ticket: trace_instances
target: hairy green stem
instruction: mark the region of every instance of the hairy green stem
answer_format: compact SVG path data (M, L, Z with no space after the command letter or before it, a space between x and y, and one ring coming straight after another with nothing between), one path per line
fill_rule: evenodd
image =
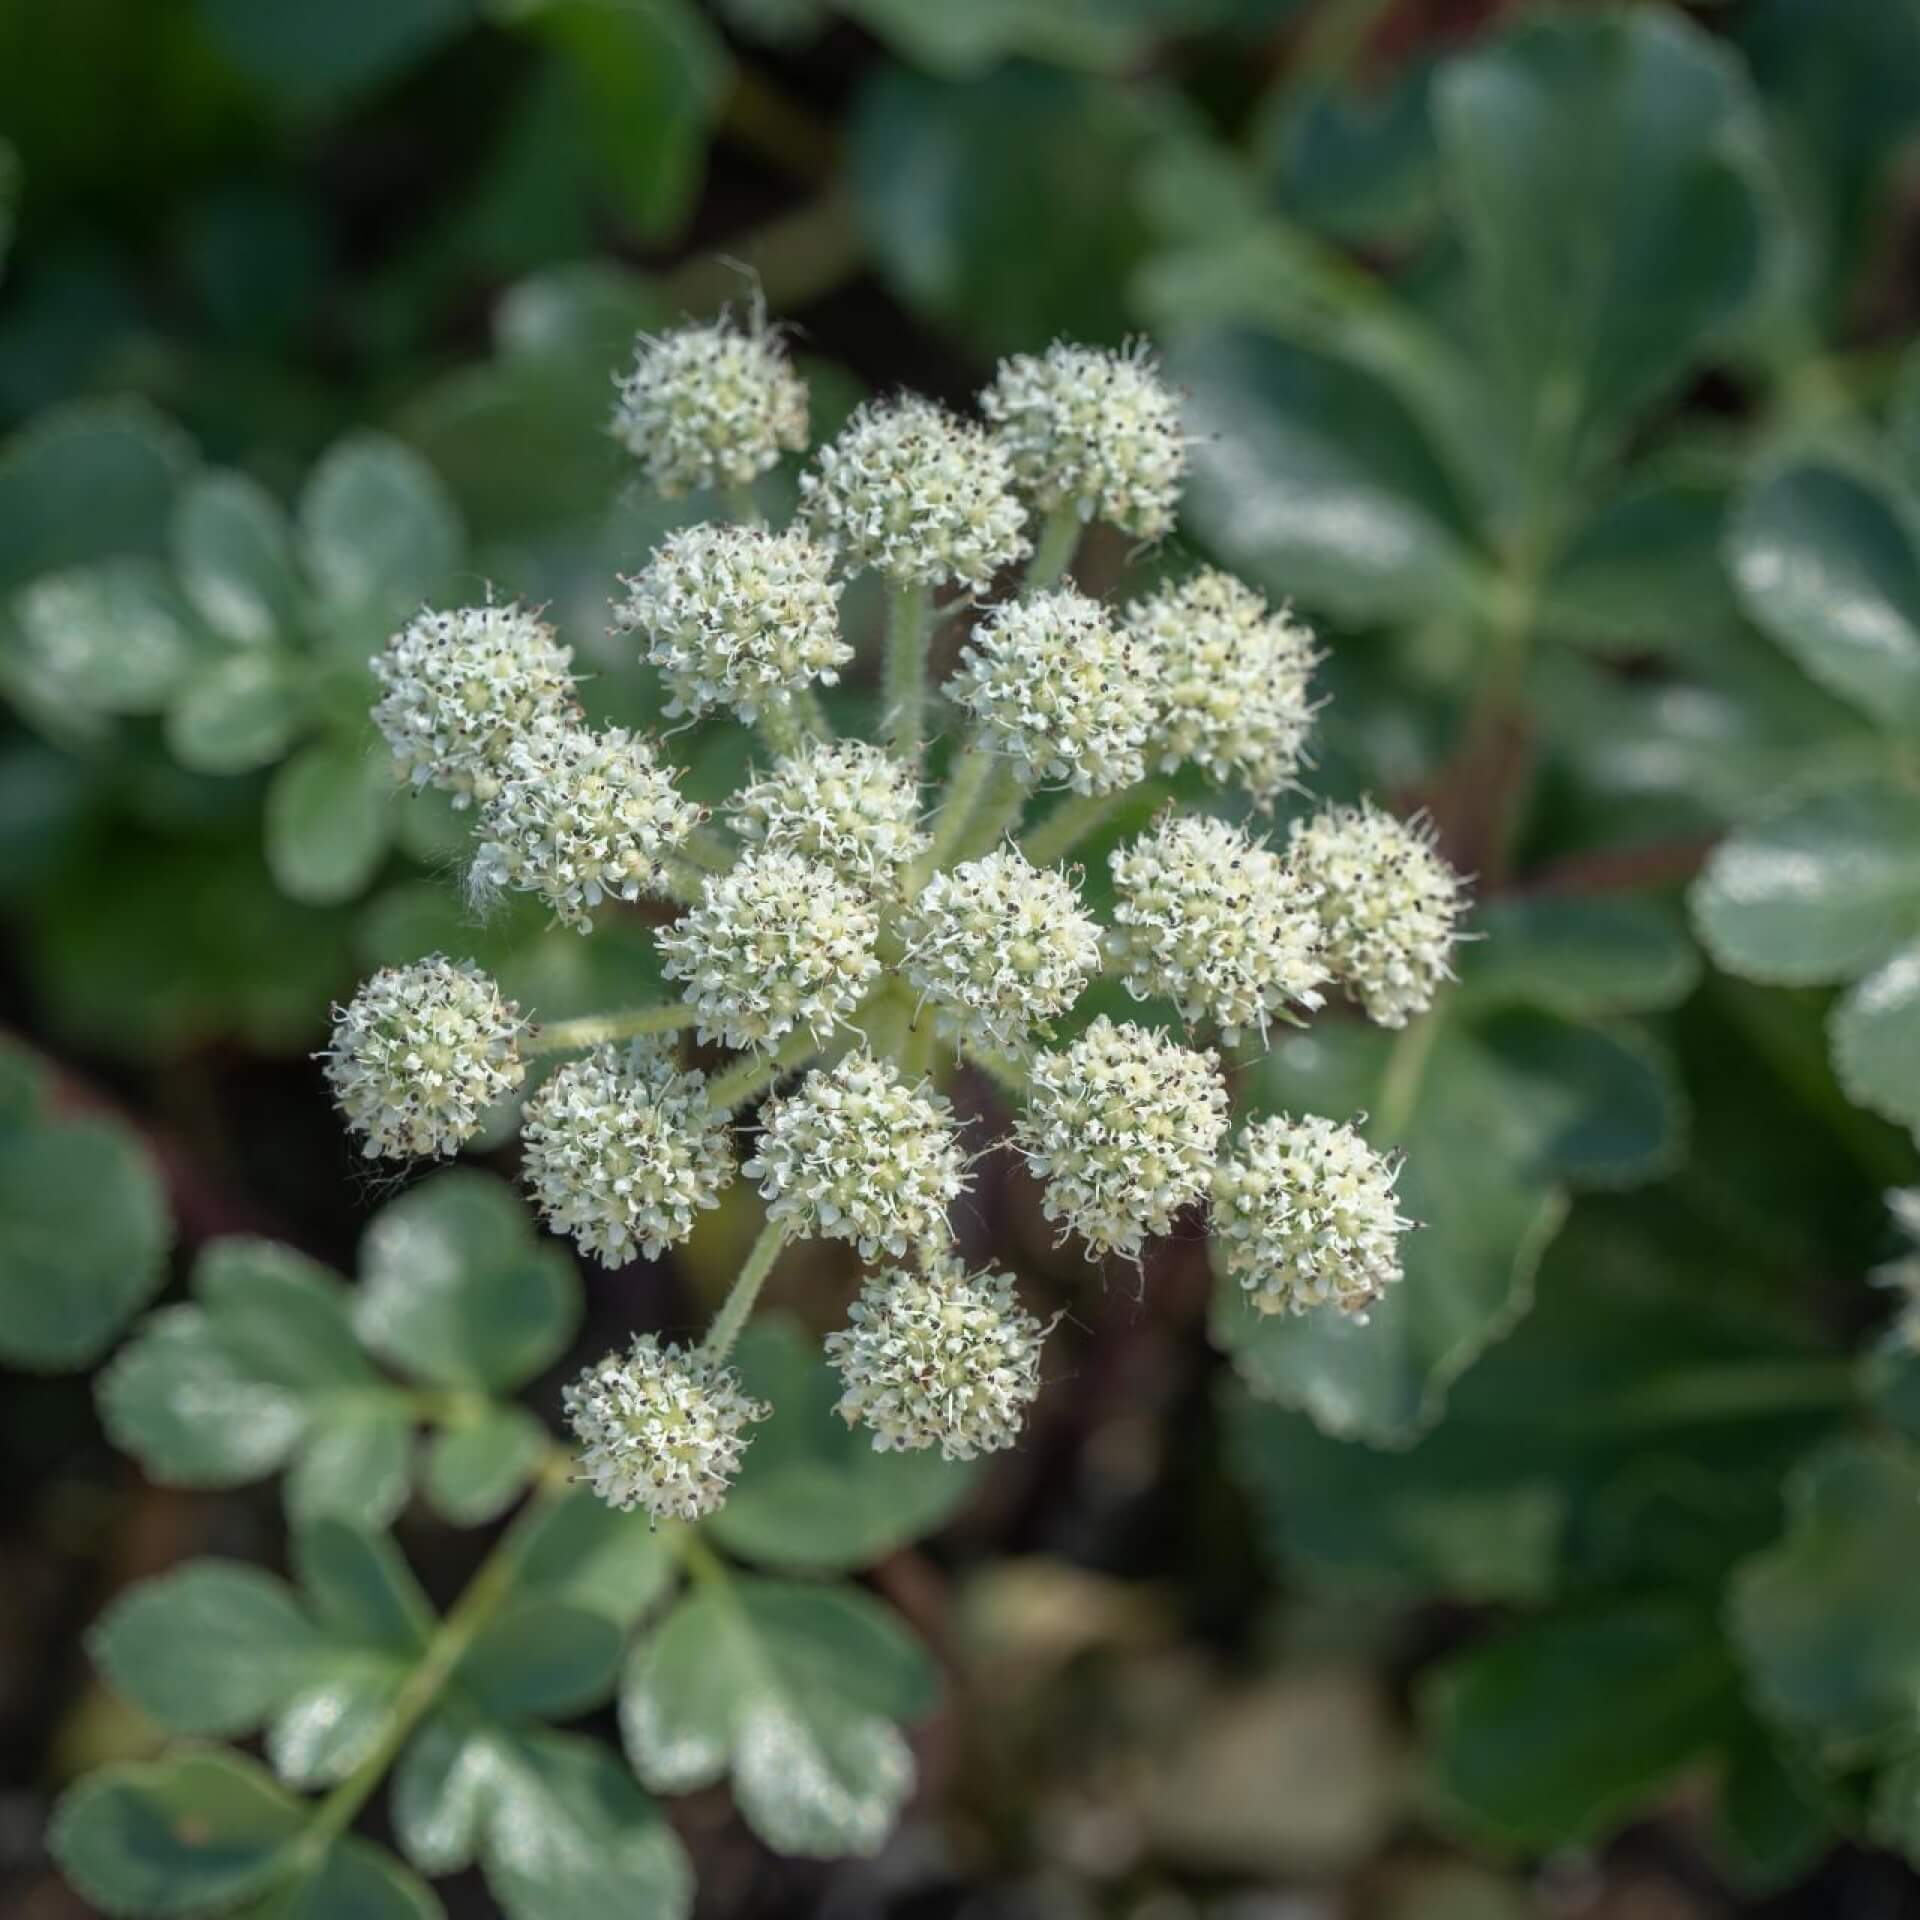
M1385 1149L1398 1143L1413 1117L1443 1019L1437 1007L1410 1021L1394 1038L1382 1073L1378 1101L1368 1129L1377 1145Z
M977 857L993 850L1005 834L1017 826L1031 793L1027 777L1013 760L998 760L995 769L954 850L956 859Z
M521 1050L531 1056L587 1049L611 1041L674 1032L696 1024L696 1011L681 1003L666 1003L547 1023L532 1029Z
M801 1026L788 1036L772 1054L750 1054L708 1080L708 1108L715 1115L729 1114L767 1090L786 1073L811 1058L821 1049L811 1030Z
M702 1343L701 1354L716 1364L727 1357L752 1311L759 1294L787 1240L784 1226L770 1219L764 1223Z
M736 849L719 833L708 827L696 826L681 843L680 851L687 860L705 871L723 873L731 868L737 857Z
M678 904L688 906L699 905L703 900L706 881L710 876L698 866L680 857L669 854L661 856L659 861L662 877L662 889L669 898Z
M997 763L992 755L975 742L962 748L951 764L935 819L931 842L910 875L907 892L909 899L918 893L930 876L947 865L961 841Z
M804 739L800 717L789 702L769 700L760 704L756 711L755 726L768 750L776 760L792 756L801 749Z
M1102 795L1071 795L1057 804L1021 841L1022 851L1034 866L1048 866L1070 854L1081 841L1107 823L1134 795L1126 789Z
M381 1781L420 1722L433 1707L470 1649L510 1596L523 1559L549 1505L565 1491L567 1483L559 1472L544 1473L533 1495L431 1636L422 1656L396 1694L377 1742L316 1808L299 1844L308 1858L319 1858L351 1825L357 1814Z
M964 1052L964 1058L985 1073L1005 1093L1015 1100L1024 1100L1028 1089L1029 1081L1026 1068L1010 1056L995 1050L968 1046Z
M722 498L729 518L742 526L756 526L762 523L762 515L750 485L735 483L722 488Z
M926 700L928 630L931 607L930 589L919 584L894 584L889 587L883 697L891 744L899 759L917 768L922 746Z
M1054 586L1068 570L1085 527L1074 504L1068 503L1051 511L1044 519L1023 579L1024 591L1037 592Z

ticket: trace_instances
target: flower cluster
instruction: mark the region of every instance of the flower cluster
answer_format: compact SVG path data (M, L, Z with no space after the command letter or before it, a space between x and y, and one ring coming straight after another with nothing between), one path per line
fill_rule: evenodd
M1398 1239L1409 1223L1398 1214L1395 1191L1399 1165L1371 1148L1353 1129L1318 1115L1295 1120L1275 1115L1255 1123L1241 1134L1235 1154L1216 1169L1212 1189L1212 1221L1224 1265L1261 1313L1298 1312L1328 1304L1359 1316L1401 1277Z
M390 749L398 776L416 786L432 785L452 792L456 807L493 796L514 747L545 727L566 721L576 713L569 649L558 644L550 626L518 605L488 605L445 612L423 612L410 621L370 663L383 694L371 711Z
M781 706L814 682L831 685L853 653L838 631L838 598L831 553L799 532L771 533L759 527L702 524L669 534L643 573L624 582L628 594L615 608L615 626L645 637L644 659L661 670L669 695L667 717L694 716L727 705L750 723L768 706Z
M1060 871L1037 868L1013 847L933 875L899 922L905 977L913 988L935 1006L943 1032L995 1048L1018 1044L1033 1029L1069 1011L1101 964L1100 928L1084 907L1071 880Z
M659 1043L638 1042L623 1051L610 1043L559 1067L528 1103L522 1129L525 1180L547 1222L605 1264L618 1267L642 1255L651 1259L692 1232L697 1210L714 1207L736 1171L726 1121L710 1112L705 1077L681 1070Z
M965 1164L946 1099L928 1089L907 1087L894 1067L865 1053L853 1053L828 1070L811 1072L793 1093L769 1101L757 1150L743 1170L758 1181L772 1221L798 1231L854 1242L864 1260L883 1251L898 1260L913 1252L936 1254L952 1241L947 1209L967 1186Z
M675 1000L528 1026L484 974L439 956L376 975L338 1016L324 1071L369 1155L449 1154L522 1087L522 1053L563 1054L522 1113L523 1175L545 1221L608 1266L675 1248L742 1174L765 1211L758 1241L704 1343L684 1349L645 1336L588 1371L566 1397L586 1476L612 1504L695 1520L723 1499L762 1407L744 1395L725 1358L781 1248L799 1237L841 1242L872 1269L827 1351L845 1416L883 1449L937 1448L959 1460L1012 1446L1039 1385L1043 1327L999 1266L962 1258L956 1207L987 1144L1010 1146L1038 1182L1043 1212L1092 1259L1145 1260L1149 1239L1207 1219L1224 1285L1258 1311L1364 1313L1401 1274L1397 1156L1335 1117L1232 1113L1275 1024L1304 1022L1337 990L1386 1028L1418 1016L1447 978L1465 893L1426 829L1366 804L1328 808L1271 840L1239 821L1292 789L1308 761L1317 643L1295 614L1218 569L1179 570L1141 598L1104 603L1071 583L1072 537L1096 520L1147 541L1173 526L1189 443L1151 352L1059 345L1001 366L972 420L910 395L865 404L799 474L794 524L764 527L742 490L806 440L807 397L777 334L756 318L643 338L613 424L660 491L724 490L729 518L669 531L624 583L611 623L664 686L663 720L727 714L757 729L765 749L711 815L681 795L674 741L586 723L565 650L540 618L512 604L421 612L378 658L379 717L401 776L477 805L473 892L530 891L570 930L638 904ZM846 734L873 678L842 625L844 590L866 574L883 590L850 601L887 612L881 744ZM1159 778L1191 768L1228 794L1217 812L1172 805ZM1112 906L1098 913L1074 848L1105 828ZM706 783L730 757L704 728L696 762ZM949 1102L963 1069L989 1075ZM993 1142L994 1096L1011 1112Z
M673 770L660 766L649 743L617 727L600 734L579 726L556 726L528 733L512 743L501 761L497 789L481 813L481 840L470 875L471 890L480 901L508 888L535 893L547 903L558 920L583 932L590 927L592 911L608 898L632 901L664 889L667 858L698 825L701 813L678 796Z
M563 1391L563 1408L580 1446L581 1464L597 1495L619 1510L643 1509L653 1519L699 1520L723 1504L752 1436L746 1428L770 1415L771 1407L744 1394L733 1370L701 1353L661 1343L651 1334L636 1336L626 1354L609 1354Z
M1040 1353L1047 1329L1017 1303L1012 1277L999 1273L970 1274L950 1262L924 1273L888 1268L871 1278L850 1310L848 1328L828 1336L824 1346L846 1389L837 1409L849 1424L862 1423L871 1431L876 1451L907 1451L939 1446L945 1458L963 1460L1009 1447L1017 1441L1027 1407L1038 1393Z
M1212 1018L1230 1045L1250 1026L1265 1035L1270 1020L1293 1008L1318 1009L1326 976L1322 928L1311 887L1262 841L1212 817L1168 815L1149 833L1110 856L1116 894L1114 947L1122 965L1122 980L1134 999L1167 999L1191 1022Z
M366 1157L438 1157L455 1153L477 1130L487 1110L516 1091L525 1073L518 1046L524 1023L490 977L475 967L435 955L409 966L384 969L365 982L347 1006L335 1009L330 1046L320 1056L337 1105L350 1128L363 1136Z
M618 382L613 424L614 436L645 466L652 486L665 498L702 489L745 487L776 464L783 451L801 451L807 443L809 409L807 387L791 367L779 335L762 324L744 330L724 317L713 325L685 327L660 336L642 336L636 343L633 369Z
M1101 519L1142 539L1157 539L1172 529L1188 453L1176 396L1163 384L1150 348L1139 342L1119 354L1057 341L1044 356L1016 355L1005 362L981 397L981 408L1008 454L1020 484L1044 511L1070 508L1083 520Z

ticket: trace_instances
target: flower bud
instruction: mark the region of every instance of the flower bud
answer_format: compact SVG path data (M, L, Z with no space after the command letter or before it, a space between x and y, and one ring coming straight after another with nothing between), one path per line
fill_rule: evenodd
M624 581L628 596L615 607L614 627L645 636L644 659L660 669L669 695L668 716L696 716L725 705L751 723L764 709L784 707L793 693L817 681L831 685L854 653L839 631L839 587L832 581L832 554L799 531L773 532L757 526L703 523L669 533L641 573Z
M1072 506L1085 522L1100 518L1141 539L1157 539L1171 529L1187 462L1187 440L1181 426L1178 397L1164 384L1150 349L1140 341L1119 352L1057 342L1043 356L1017 355L1002 362L979 404L1012 462L1021 487L1046 511Z
M1271 1019L1295 1007L1318 1009L1327 972L1313 894L1269 847L1240 828L1206 816L1170 816L1109 858L1117 892L1114 946L1123 966L1122 983L1137 1000L1157 995L1171 1001L1189 1022L1212 1018L1231 1046L1249 1026L1264 1035Z
M1304 758L1315 709L1308 687L1317 658L1311 633L1286 610L1271 611L1261 594L1224 572L1208 570L1167 586L1127 611L1123 628L1156 666L1159 763L1168 771L1190 760L1218 784L1237 783L1264 807L1290 786Z
M1034 782L1065 782L1080 794L1104 794L1136 783L1146 775L1145 750L1155 715L1151 657L1114 629L1102 607L1073 588L1062 588L997 605L977 624L963 649L959 669L946 685L946 694L973 714L985 749L1011 759Z
M371 714L391 750L399 776L418 786L429 784L452 792L456 807L492 797L513 744L540 727L571 721L577 714L569 650L557 643L549 625L517 605L489 606L421 613L400 630L369 664L383 691Z
M1040 1355L1047 1328L1018 1304L1010 1276L999 1273L968 1274L955 1263L942 1263L928 1273L888 1268L869 1279L850 1311L848 1328L827 1336L825 1350L846 1388L836 1409L849 1424L865 1423L877 1451L912 1451L937 1445L948 1460L966 1460L1015 1445L1028 1407L1038 1393Z
M1137 1259L1147 1234L1168 1233L1175 1215L1204 1196L1212 1175L1215 1150L1227 1123L1228 1102L1215 1053L1192 1050L1135 1023L1116 1023L1102 1015L1064 1051L1039 1054L1032 1063L1026 1109L1016 1126L1016 1139L1033 1173L1044 1182L1043 1211L1086 1241L1094 1258L1112 1250Z
M1334 806L1292 826L1289 852L1293 868L1316 890L1330 970L1376 1023L1394 1029L1430 1006L1441 984L1451 976L1450 954L1465 901L1461 880L1435 850L1427 827L1399 820L1367 800L1357 807Z
M967 1186L964 1157L950 1119L949 1102L927 1088L907 1088L892 1065L855 1052L828 1069L811 1071L795 1091L767 1102L758 1149L742 1171L759 1182L771 1221L790 1224L790 1232L850 1240L864 1259L938 1253L951 1244L947 1207Z
M1236 1154L1217 1169L1212 1186L1212 1231L1224 1265L1246 1291L1253 1306L1263 1314L1300 1313L1328 1304L1359 1318L1402 1275L1397 1238L1411 1223L1398 1214L1395 1190L1399 1164L1374 1151L1353 1129L1320 1116L1279 1117L1256 1121L1241 1133Z
M937 1008L942 1029L990 1048L1022 1043L1031 1029L1068 1011L1100 965L1099 929L1064 873L1035 867L1015 848L1007 848L933 876L899 921L906 979Z
M319 1055L337 1105L350 1128L364 1136L366 1157L438 1157L452 1154L477 1131L488 1108L517 1090L525 1074L517 1043L524 1024L490 977L473 966L436 955L407 966L383 969L366 981L345 1008L336 1007L330 1047Z
M608 896L631 902L662 889L664 858L680 845L700 820L700 810L679 798L672 771L659 765L648 742L617 727L599 734L579 726L554 726L515 740L500 770L498 790L483 811L470 885L478 900L506 889L537 893L563 924L589 932L592 912Z
M772 1408L743 1394L736 1373L695 1351L661 1343L653 1334L636 1335L627 1354L610 1353L563 1390L563 1410L580 1444L582 1465L597 1495L620 1512L643 1508L656 1523L662 1518L697 1521L723 1505L752 1436L745 1429L770 1415Z
M655 935L667 976L686 983L702 1038L717 1037L730 1048L771 1047L801 1024L822 1041L857 1006L880 970L875 951L880 921L865 896L819 863L784 852L748 851L729 872L705 880L700 904Z
M808 439L807 387L791 366L778 333L762 324L744 330L725 315L716 321L636 338L633 369L618 381L612 429L616 438L645 466L651 485L663 496L676 497L701 488L745 487L777 463L782 451L803 451Z
M935 587L954 581L982 591L999 571L1027 556L1029 545L1007 455L984 429L923 398L864 403L801 479L802 508L818 536L839 550L849 570L874 570L896 584Z
M714 1207L735 1170L726 1121L709 1115L704 1076L678 1070L666 1048L657 1042L638 1042L626 1049L607 1044L560 1066L528 1103L523 1128L525 1180L548 1224L608 1266L621 1266L641 1255L653 1259L691 1233L697 1210Z

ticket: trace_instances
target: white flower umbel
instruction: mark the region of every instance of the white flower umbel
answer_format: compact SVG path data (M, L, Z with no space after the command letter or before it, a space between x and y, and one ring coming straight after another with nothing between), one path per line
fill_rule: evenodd
M519 1088L525 1072L517 1047L524 1023L491 978L476 967L436 955L407 966L383 969L365 982L347 1006L335 1008L330 1047L319 1055L336 1103L350 1128L364 1137L366 1157L438 1157L452 1154L476 1132L487 1109Z
M581 1449L581 1462L597 1496L618 1510L644 1509L652 1519L700 1520L723 1505L752 1437L747 1428L770 1415L771 1407L744 1394L735 1372L695 1351L661 1343L653 1334L637 1335L626 1353L610 1353L563 1390L563 1408Z
M932 401L911 396L861 405L835 440L819 452L815 468L801 476L802 508L819 537L838 549L850 571L873 570L898 585L936 587L956 581L977 591L1030 550L1008 454L980 425L963 420Z
M1009 453L1021 486L1044 511L1072 507L1083 521L1104 520L1141 539L1157 539L1172 528L1187 463L1187 440L1181 425L1179 399L1161 378L1155 357L1143 341L1117 352L1056 341L1043 356L1017 355L1002 362L979 404Z
M1218 784L1237 783L1264 807L1292 784L1304 758L1314 713L1309 684L1318 657L1311 632L1285 609L1274 611L1258 592L1224 572L1208 570L1167 586L1127 611L1123 628L1154 661L1159 710L1157 742L1166 771L1190 760Z
M836 1409L848 1423L868 1426L877 1451L912 1451L938 1446L948 1460L967 1460L1014 1445L1039 1386L1039 1360L1047 1328L1019 1305L1010 1276L994 1272L968 1274L955 1262L944 1262L928 1273L889 1268L870 1278L850 1310L848 1327L827 1337L824 1348L845 1389Z
M1259 1119L1242 1131L1235 1154L1213 1176L1211 1226L1225 1266L1261 1313L1304 1312L1327 1304L1359 1317L1402 1275L1398 1238L1412 1224L1398 1212L1395 1190L1399 1163L1374 1151L1353 1129L1322 1116Z
M1064 782L1080 794L1102 795L1139 782L1146 774L1145 750L1156 714L1151 657L1115 628L1100 605L1072 588L1061 588L997 606L975 626L945 692L974 716L982 747L1013 760L1027 778L1037 782Z
M817 860L874 894L890 893L900 873L928 844L919 826L920 800L917 782L901 762L866 741L817 742L777 761L770 774L744 787L730 803L729 820L748 843Z
M1228 1121L1228 1102L1215 1053L1190 1049L1134 1023L1116 1023L1102 1015L1066 1050L1038 1054L1030 1069L1026 1109L1017 1124L1016 1139L1034 1174L1044 1182L1043 1211L1086 1241L1093 1258L1110 1251L1137 1258L1147 1235L1167 1233L1176 1214L1205 1195L1212 1173L1216 1147Z
M558 643L549 625L518 605L489 606L420 614L399 631L369 664L383 692L371 712L392 753L398 774L418 787L430 784L453 793L455 806L492 797L512 745L537 727L568 722L577 715L569 650Z
M898 931L905 948L904 973L915 990L936 1007L942 1030L992 1048L1020 1045L1032 1030L1069 1010L1101 963L1099 926L1085 910L1071 881L1058 870L1036 868L1016 848L1007 848L933 876L901 918Z
M951 1244L947 1207L967 1187L965 1161L946 1100L928 1087L908 1088L892 1064L855 1052L828 1069L811 1071L794 1091L767 1102L758 1149L742 1170L758 1181L771 1221L799 1235L819 1235L853 1242L863 1258L937 1255Z
M1243 829L1211 817L1169 815L1134 842L1109 856L1116 889L1114 950L1121 963L1123 983L1136 1000L1158 995L1172 1002L1189 1023L1211 1017L1231 1046L1248 1027L1265 1034L1271 1020L1296 1008L1314 1010L1324 1003L1319 989L1328 977L1313 892L1264 841L1252 839Z
M743 854L730 872L705 879L700 904L654 936L668 976L686 984L703 1039L717 1038L730 1048L771 1047L801 1024L822 1041L861 1000L880 970L875 950L880 920L867 897L824 865L790 853L753 850Z
M660 669L669 695L666 714L695 716L725 705L751 723L764 709L785 707L794 693L816 682L832 685L854 653L839 631L839 593L830 552L800 531L773 532L757 526L700 523L668 534L641 573L625 581L627 596L615 606L614 626L644 636L643 658Z
M1367 800L1356 806L1333 806L1292 826L1289 851L1293 868L1316 890L1331 972L1376 1023L1395 1029L1429 1006L1442 983L1451 977L1451 953L1465 901L1461 880L1435 850L1425 825L1401 821Z
M608 1044L560 1066L527 1104L523 1133L525 1180L548 1224L606 1265L621 1266L642 1254L651 1260L691 1233L698 1210L713 1207L736 1172L727 1124L709 1113L704 1075L679 1071L666 1047L658 1041L641 1041L624 1048Z
M701 819L701 810L679 798L672 771L659 765L648 741L617 728L598 733L581 727L555 726L530 733L512 742L500 772L498 790L483 810L470 887L481 901L509 888L539 894L561 923L589 932L593 910L609 897L632 901L662 889L664 858L678 848Z
M724 315L714 322L636 338L633 369L618 381L612 428L617 439L645 466L650 483L663 496L676 497L701 488L745 487L777 463L782 451L803 451L808 441L807 387L791 366L779 333L761 324L743 328Z

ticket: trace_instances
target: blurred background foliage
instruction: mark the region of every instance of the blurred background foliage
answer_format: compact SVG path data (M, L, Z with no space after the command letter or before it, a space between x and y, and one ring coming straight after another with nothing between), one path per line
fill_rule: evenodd
M370 965L452 946L554 1017L631 997L653 963L640 925L582 942L526 913L470 928L449 883L458 823L389 792L366 723L368 652L419 599L497 590L545 602L591 667L599 715L644 718L656 694L603 632L611 583L679 516L641 493L604 430L610 375L636 329L760 296L797 338L822 438L862 392L906 382L964 402L1001 352L1150 332L1192 400L1196 473L1169 567L1207 553L1297 602L1328 637L1320 787L1426 807L1482 897L1460 987L1411 1048L1328 1022L1249 1069L1262 1100L1382 1107L1409 1152L1410 1275L1366 1329L1214 1312L1198 1244L1161 1248L1140 1287L1085 1277L1055 1253L1025 1184L995 1176L981 1225L1070 1316L1029 1443L970 1491L880 1500L849 1478L827 1510L874 1512L843 1550L934 1649L945 1703L914 1735L922 1784L886 1850L857 1867L776 1861L715 1791L675 1804L709 1912L1419 1919L1920 1912L1920 1411L1906 1245L1883 1200L1920 1172L1920 297L1920 0L1551 6L1471 0L301 0L0 0L0 993L25 1052L0 1056L0 1322L10 1514L0 1538L1 1871L31 1915L85 1912L38 1850L48 1795L90 1763L152 1752L154 1727L98 1686L74 1630L123 1586L201 1549L278 1560L272 1495L166 1490L179 1477L233 1486L282 1462L172 1459L126 1354L107 1420L155 1481L115 1459L79 1379L212 1236L267 1232L341 1268L377 1207L306 1060L334 1000ZM433 1595L457 1588L464 1550L445 1522L490 1517L525 1472L475 1486L438 1431L414 1481L408 1414L289 1477L293 1514L397 1524ZM551 1404L559 1357L687 1319L739 1251L725 1213L673 1264L591 1287L511 1373ZM728 1548L791 1570L793 1518L777 1479ZM702 798L727 790L744 748L696 729L674 742ZM802 1267L781 1304L828 1320L843 1276ZM1094 543L1081 572L1098 589L1124 556Z

